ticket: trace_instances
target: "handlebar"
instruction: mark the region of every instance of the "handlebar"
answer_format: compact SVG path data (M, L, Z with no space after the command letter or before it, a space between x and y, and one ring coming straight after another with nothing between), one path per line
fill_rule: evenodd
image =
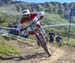
M29 26L30 28L33 24L37 24L35 23L39 21L39 19L36 21L34 21L23 29L26 30Z

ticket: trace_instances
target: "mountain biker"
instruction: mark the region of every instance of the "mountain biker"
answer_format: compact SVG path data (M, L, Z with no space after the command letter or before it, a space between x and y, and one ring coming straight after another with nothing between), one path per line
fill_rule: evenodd
M22 25L26 22L30 23L34 21L37 21L39 18L39 20L43 18L44 16L44 12L31 12L27 9L24 9L23 11L23 15L20 21L20 25ZM40 28L41 26L40 22L38 21L36 24L36 26ZM30 29L29 30L29 34L32 35L35 33Z
M37 44L38 44L38 46L41 45L43 47L46 52L48 54L48 56L51 56L51 55L48 50L46 46L46 42L47 42L44 35L45 33L44 33L44 30L42 29L42 27L39 21L40 20L44 17L44 12L40 11L40 12L30 12L28 9L25 9L23 10L23 15L20 21L20 24L19 25L23 26L23 24L27 22L29 25L32 24L31 27L29 26L27 27L28 33L29 35L35 35L36 39L37 39ZM21 31L24 31L25 28L24 29L21 29ZM43 38L44 41L41 40ZM35 31L37 31L37 33ZM40 38L41 37L41 39ZM35 23L34 23L35 22ZM32 23L33 23L33 24ZM33 29L34 28L34 29ZM43 43L42 43L43 42Z
M24 9L23 11L23 15L20 21L20 24L19 25L23 26L23 24L27 22L27 23L31 24L33 21L41 20L44 16L44 12L40 11L41 12L31 12L27 9ZM32 30L29 26L28 31L29 29L28 34L30 35L34 35L34 31L32 31ZM42 32L41 28L41 25L39 21L36 23L36 27L38 27ZM20 26L21 31L23 31L23 28L22 30Z

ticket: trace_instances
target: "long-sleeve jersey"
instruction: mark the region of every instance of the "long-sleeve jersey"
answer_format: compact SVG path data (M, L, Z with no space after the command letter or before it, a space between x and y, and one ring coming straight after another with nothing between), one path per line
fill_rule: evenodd
M31 13L28 18L27 16L26 18L24 17L21 18L20 23L22 24L26 22L27 21L30 23L33 21L42 19L44 16L44 12L33 12L35 13ZM40 22L38 20L37 25L38 26L40 26Z
M22 17L20 21L20 23L17 27L17 29L24 31L21 29L22 27L22 23L23 24L26 22L30 23L34 21L41 20L44 16L44 12L35 12L33 13L29 13L31 14L27 17ZM36 24L36 26L40 28L41 26L40 22L38 21ZM31 30L32 29L28 29L29 31L29 35L30 33L31 35L35 33L34 32L29 30ZM20 27L20 26L21 26L21 27Z

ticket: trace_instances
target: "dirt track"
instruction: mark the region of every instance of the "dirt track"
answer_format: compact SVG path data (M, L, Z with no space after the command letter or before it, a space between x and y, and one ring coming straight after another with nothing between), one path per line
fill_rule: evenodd
M27 42L24 40L25 41L18 40L20 41L15 41L17 42L13 41L9 42L15 45L16 43L16 46L21 48L21 54L18 56L16 56L12 58L8 58L4 60L1 60L0 63L75 63L75 54L74 56L75 52L74 48L70 47L71 48L65 47L59 47L55 46L52 44L53 45L48 44L49 51L51 51L52 55L52 56L48 58L47 55L42 48L37 46L36 43L31 43L33 42L29 43L31 42Z

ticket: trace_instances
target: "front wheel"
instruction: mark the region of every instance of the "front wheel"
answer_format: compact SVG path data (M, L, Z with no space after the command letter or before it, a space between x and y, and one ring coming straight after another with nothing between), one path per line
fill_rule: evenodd
M40 43L40 44L49 57L51 56L51 55L48 50L46 43L46 41L43 35L40 33L41 34L36 34L36 36L38 40Z

